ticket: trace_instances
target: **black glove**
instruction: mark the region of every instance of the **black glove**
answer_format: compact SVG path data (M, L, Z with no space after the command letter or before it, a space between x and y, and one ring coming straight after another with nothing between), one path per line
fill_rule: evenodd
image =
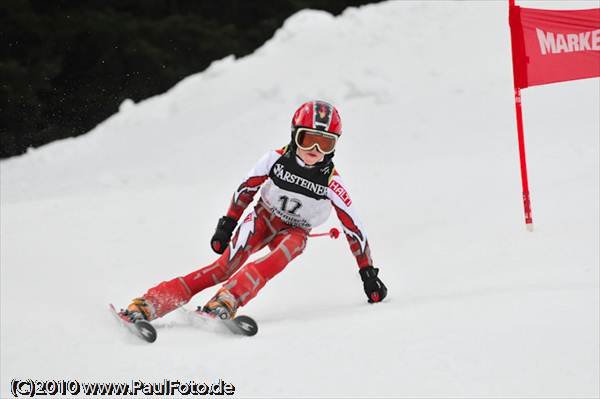
M369 303L380 302L386 297L387 293L387 289L381 280L377 277L379 269L372 266L368 266L360 269L359 271L361 278L363 282L365 294L367 295Z
M216 253L221 254L224 252L228 245L232 234L237 225L237 221L229 216L224 216L219 219L215 232L211 240L211 247Z

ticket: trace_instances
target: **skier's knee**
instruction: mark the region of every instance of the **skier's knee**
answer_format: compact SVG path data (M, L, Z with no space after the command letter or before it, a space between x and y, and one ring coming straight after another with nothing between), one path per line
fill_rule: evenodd
M281 244L281 248L284 252L287 258L288 262L289 262L302 253L303 253L306 247L306 236L302 237L293 237L293 239L288 241Z

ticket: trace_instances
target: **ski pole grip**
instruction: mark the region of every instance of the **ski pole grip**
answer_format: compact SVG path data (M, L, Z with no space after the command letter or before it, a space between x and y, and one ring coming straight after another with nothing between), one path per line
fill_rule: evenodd
M309 237L313 237L328 236L333 239L337 239L339 237L340 233L338 229L336 228L331 228L329 232L325 233L321 233L309 234Z

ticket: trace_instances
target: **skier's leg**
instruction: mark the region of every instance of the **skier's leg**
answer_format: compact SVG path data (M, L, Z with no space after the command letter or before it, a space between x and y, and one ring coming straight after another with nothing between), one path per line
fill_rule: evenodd
M238 228L226 251L213 263L182 277L178 277L161 283L147 291L142 298L135 298L128 311L141 311L147 320L152 320L163 316L188 302L196 294L202 290L226 280L246 261L250 254L259 250L272 240L276 232L270 225L265 224L263 218L258 218L256 212L252 212Z
M264 257L249 263L242 268L224 284L224 288L234 295L237 300L237 305L242 306L249 302L268 281L284 269L286 265L303 252L305 248L307 239L307 232L299 228L292 228L292 229L280 232L269 245L272 251Z

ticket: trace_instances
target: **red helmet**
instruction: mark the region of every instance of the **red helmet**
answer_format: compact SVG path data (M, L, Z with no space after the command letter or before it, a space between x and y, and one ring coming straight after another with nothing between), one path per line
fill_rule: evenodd
M306 102L297 109L292 119L292 134L293 138L297 128L302 127L321 131L334 134L339 137L342 132L342 126L340 117L337 109L331 104L327 102L319 100Z

